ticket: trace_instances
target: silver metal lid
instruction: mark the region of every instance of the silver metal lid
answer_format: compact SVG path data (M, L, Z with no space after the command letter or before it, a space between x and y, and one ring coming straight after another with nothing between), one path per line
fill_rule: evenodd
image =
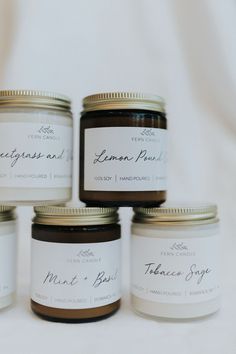
M16 219L15 210L16 208L12 206L10 206L0 205L0 222L6 221L10 221Z
M217 206L214 204L206 203L176 204L171 204L167 203L162 206L158 208L134 208L135 216L134 214L133 220L134 222L145 223L178 223L176 222L186 223L207 220L212 220L217 218Z
M88 96L83 99L83 108L85 112L91 111L102 110L108 110L131 109L139 109L152 111L165 112L165 105L164 100L160 97L156 95L148 94L133 92L108 92L106 93L101 93Z
M2 90L0 93L0 108L5 107L17 107L40 108L53 109L57 110L70 112L71 108L71 102L69 98L63 95L55 93L43 91L33 90Z
M118 208L107 208L87 207L83 207L79 208L63 206L38 206L34 208L36 215L32 221L37 224L52 225L78 226L111 224L119 222Z

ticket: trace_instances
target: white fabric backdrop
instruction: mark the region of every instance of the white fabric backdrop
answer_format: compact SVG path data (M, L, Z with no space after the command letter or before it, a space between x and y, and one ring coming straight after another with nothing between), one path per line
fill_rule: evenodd
M123 228L123 247L124 299L121 311L108 320L97 323L81 325L70 325L50 323L40 320L29 311L30 222L33 208L19 208L20 223L19 228L19 288L17 305L0 313L0 352L5 354L92 353L153 353L158 352L184 354L214 353L235 354L236 350L235 322L236 310L235 300L236 282L235 272L236 260L235 217L236 181L236 122L235 118L236 76L236 3L232 0L207 0L203 1L187 0L66 0L0 0L0 89L13 88L44 89L66 94L73 99L75 130L75 151L78 152L78 114L81 108L81 99L86 95L99 91L132 90L159 94L166 99L169 124L169 200L203 200L216 202L219 207L222 235L222 258L223 302L221 311L208 319L186 323L157 322L141 318L132 313L129 306L128 289L129 225L131 210L127 208L121 211ZM77 195L77 183L74 183L74 203ZM75 153L75 172L78 157Z

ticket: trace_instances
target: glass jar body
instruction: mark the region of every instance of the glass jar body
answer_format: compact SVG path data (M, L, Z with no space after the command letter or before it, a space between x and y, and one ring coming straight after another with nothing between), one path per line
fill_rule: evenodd
M0 192L2 204L17 205L36 205L48 203L67 201L71 198L72 174L72 148L73 144L72 133L72 118L70 113L50 109L40 108L28 108L14 107L4 108L0 107L0 168L2 172L0 176Z
M201 225L197 224L189 226L183 225L164 226L140 224L134 223L132 227L131 286L131 300L134 310L143 315L160 318L179 319L189 319L201 317L211 314L217 311L220 307L219 274L220 270L219 249L219 227L218 222L212 222Z
M16 230L16 222L14 220L10 221L0 222L0 280L1 278L0 287L0 310L10 305L15 301L16 283L16 275L17 253Z
M167 149L166 144L167 122L164 113L151 111L124 109L122 110L113 110L95 111L82 113L80 131L80 199L88 205L115 206L152 206L159 205L165 201L166 197L166 169Z
M32 227L32 258L31 293L31 306L33 311L40 316L48 320L64 322L78 322L95 321L108 317L117 311L120 305L120 228L119 224L90 226L56 226L40 225L34 224ZM44 258L45 266L42 266L41 261L42 253L44 253ZM52 271L48 274L49 266Z

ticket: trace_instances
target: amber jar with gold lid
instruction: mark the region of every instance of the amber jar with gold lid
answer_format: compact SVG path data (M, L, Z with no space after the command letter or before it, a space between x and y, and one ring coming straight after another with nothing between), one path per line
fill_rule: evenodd
M166 200L166 184L167 180L166 173L167 151L167 123L163 99L158 96L127 92L111 92L84 97L80 129L80 199L90 206L158 206Z
M32 228L32 250L31 273L31 306L33 311L42 318L53 321L68 322L83 322L100 320L110 316L118 310L120 305L120 226L118 222L117 208L79 208L56 206L42 206L34 208L36 214Z

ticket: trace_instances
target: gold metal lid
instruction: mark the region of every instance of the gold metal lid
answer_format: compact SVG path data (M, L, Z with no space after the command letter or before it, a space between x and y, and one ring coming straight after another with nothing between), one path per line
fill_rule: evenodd
M85 112L99 110L107 110L130 109L139 109L152 111L165 112L165 107L164 100L160 97L156 95L147 94L134 92L109 92L105 93L101 93L88 96L83 99L83 108Z
M16 208L12 206L8 206L0 205L0 222L9 221L16 219L15 210Z
M210 220L217 220L217 206L214 204L203 203L183 204L171 204L167 203L162 206L158 208L134 208L135 216L134 214L133 220L134 222L143 223L181 223L185 223Z
M69 98L63 95L58 94L44 91L30 90L2 90L0 93L0 107L17 107L40 108L53 109L70 112L71 108L71 102Z
M63 206L39 206L34 208L36 215L32 221L37 224L52 225L77 226L96 225L111 224L119 222L118 208L109 208L87 207L83 207L79 208Z

